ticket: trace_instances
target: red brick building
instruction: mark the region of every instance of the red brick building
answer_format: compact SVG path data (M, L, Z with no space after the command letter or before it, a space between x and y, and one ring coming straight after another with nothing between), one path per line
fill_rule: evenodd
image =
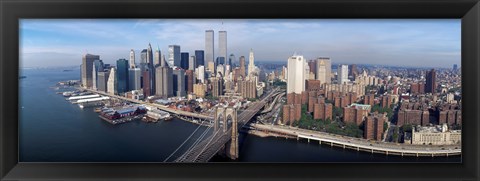
M375 140L380 141L382 140L383 132L384 132L383 127L384 124L387 119L385 114L376 114L372 115L366 117L364 128L364 138L370 140Z

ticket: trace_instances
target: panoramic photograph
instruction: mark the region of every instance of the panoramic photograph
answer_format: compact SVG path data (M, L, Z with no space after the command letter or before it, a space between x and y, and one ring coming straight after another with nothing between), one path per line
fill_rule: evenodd
M246 162L283 162L287 163L320 162L327 163L372 162L415 163L436 162L462 163L461 19L455 19L30 19L19 19L19 26L19 162L146 162L165 163Z

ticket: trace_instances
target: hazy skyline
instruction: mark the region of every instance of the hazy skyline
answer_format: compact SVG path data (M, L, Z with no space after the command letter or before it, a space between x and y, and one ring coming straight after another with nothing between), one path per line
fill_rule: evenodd
M218 31L227 30L227 55L233 53L237 59L241 56L247 57L247 62L250 48L255 52L255 62L268 61L278 61L285 62L294 53L304 55L307 60L322 56L331 57L332 63L361 64L373 64L416 67L438 67L451 68L454 63L460 66L461 52L461 19L425 20L344 20L340 19L284 20L210 20L200 19L196 20L176 19L155 20L151 19L135 20L110 20L102 19L80 20L69 19L59 20L31 20L22 19L20 23L20 67L31 67L70 66L80 65L83 53L97 54L106 63L112 63L121 58L128 59L130 49L135 49L136 59L140 60L140 51L147 48L149 42L154 50L159 47L163 54L167 51L168 45L180 45L182 52L189 52L192 56L195 50L205 50L205 30L211 29L215 31L215 57L218 57Z

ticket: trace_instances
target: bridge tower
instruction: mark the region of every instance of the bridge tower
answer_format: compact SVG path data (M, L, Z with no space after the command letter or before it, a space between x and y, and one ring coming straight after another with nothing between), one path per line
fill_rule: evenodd
M229 106L218 106L215 111L214 127L214 131L215 133L218 129L219 131L220 121L222 121L223 132L229 131L228 130L228 128L231 127L231 140L226 143L225 148L226 155L231 159L236 160L234 159L238 159L239 154L238 137L238 130L237 111L235 107Z

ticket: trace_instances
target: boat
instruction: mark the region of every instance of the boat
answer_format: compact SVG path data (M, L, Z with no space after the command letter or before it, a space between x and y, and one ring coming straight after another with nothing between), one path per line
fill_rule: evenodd
M27 76L19 76L19 79L23 79L27 78Z

